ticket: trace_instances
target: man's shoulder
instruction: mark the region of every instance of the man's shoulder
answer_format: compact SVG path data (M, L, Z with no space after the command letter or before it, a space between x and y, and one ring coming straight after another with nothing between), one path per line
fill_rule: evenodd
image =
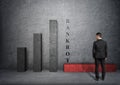
M104 40L101 41L106 43L108 43Z
M105 40L101 39L102 40L97 40L93 42L94 44L97 43L101 43L102 42L107 43Z
M96 43L106 45L108 43L104 40L101 40Z
M98 42L103 42L108 43L104 40L103 39L99 40L93 41L94 44Z
M93 43L96 43L98 41L93 41Z

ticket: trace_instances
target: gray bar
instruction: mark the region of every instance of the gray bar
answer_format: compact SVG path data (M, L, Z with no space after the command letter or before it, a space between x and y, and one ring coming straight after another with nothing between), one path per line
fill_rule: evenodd
M18 47L17 50L17 71L19 72L23 72L27 70L27 60L26 47Z
M33 39L34 39L33 42L33 57L34 55L33 62L33 70L34 72L38 72L42 71L42 34L41 33L39 34L40 33L36 33L32 36L34 36Z
M50 35L50 46L49 53L50 51L49 65L49 71L52 72L56 72L58 68L58 25L57 20L50 20L49 23L50 33L49 37Z

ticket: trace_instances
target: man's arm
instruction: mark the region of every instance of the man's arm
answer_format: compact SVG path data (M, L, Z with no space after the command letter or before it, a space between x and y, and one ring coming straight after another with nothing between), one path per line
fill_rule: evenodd
M105 56L107 59L107 53L108 55L107 50L108 46L107 48L107 43L106 41L105 48Z
M95 58L95 42L93 42L93 46L92 50L93 58Z

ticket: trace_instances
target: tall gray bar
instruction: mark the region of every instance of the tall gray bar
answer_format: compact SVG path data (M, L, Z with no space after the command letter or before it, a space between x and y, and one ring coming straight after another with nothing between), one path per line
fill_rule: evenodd
M23 72L27 70L27 56L26 47L18 47L17 50L17 71L19 72Z
M49 61L49 71L52 72L56 72L58 68L58 25L57 20L50 20L49 22L49 26L50 32L49 30L50 34L49 36L51 36L49 38L50 42L49 46L50 44L49 52L50 52L49 56L50 54Z
M33 61L33 70L34 72L38 72L42 71L42 34L40 33L34 33L33 36L33 58L34 56Z

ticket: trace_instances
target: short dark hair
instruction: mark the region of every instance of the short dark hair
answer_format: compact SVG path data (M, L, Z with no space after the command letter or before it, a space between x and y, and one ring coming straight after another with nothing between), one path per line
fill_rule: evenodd
M99 36L102 37L102 33L98 32L95 34Z

